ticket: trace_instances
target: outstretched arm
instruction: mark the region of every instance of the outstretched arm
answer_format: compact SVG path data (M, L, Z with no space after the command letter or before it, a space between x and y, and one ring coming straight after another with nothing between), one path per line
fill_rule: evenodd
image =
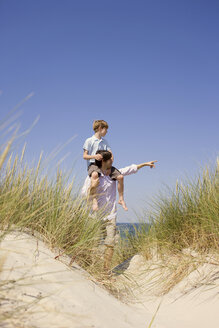
M136 173L139 169L145 166L150 166L151 168L155 167L154 163L158 161L150 161L152 162L147 162L140 164L136 165L138 164L133 164L129 166L123 167L125 168L120 168L119 170L123 176L128 175Z
M157 160L153 161L147 162L140 164L137 165L137 169L140 169L146 166L150 166L150 168L154 168L155 166L155 164L154 163L158 161Z

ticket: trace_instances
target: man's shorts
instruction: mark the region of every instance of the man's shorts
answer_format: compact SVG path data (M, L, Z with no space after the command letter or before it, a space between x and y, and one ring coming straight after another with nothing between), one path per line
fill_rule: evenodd
M116 218L115 218L108 220L104 220L103 223L102 229L103 243L104 245L113 247L114 245L115 247L116 240L116 236L117 232L116 227Z
M101 173L101 170L95 163L91 163L88 167L88 174L91 178L91 176L93 172L97 172L100 177ZM119 170L112 166L110 175L109 175L112 180L117 180L117 177L122 174L121 173Z

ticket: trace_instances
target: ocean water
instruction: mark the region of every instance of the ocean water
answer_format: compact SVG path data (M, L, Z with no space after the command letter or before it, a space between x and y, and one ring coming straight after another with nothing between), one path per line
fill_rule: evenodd
M125 231L129 230L128 231L128 233L132 235L135 235L136 231L135 232L135 227L138 231L138 229L141 229L142 224L140 223L117 223L116 225L121 237L124 238L125 236ZM146 224L147 229L149 229L150 225L151 224ZM145 223L144 226L145 228Z

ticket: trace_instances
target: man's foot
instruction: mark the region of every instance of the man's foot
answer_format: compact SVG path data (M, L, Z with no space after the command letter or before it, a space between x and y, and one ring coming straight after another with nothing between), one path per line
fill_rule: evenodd
M116 279L114 277L114 273L109 269L105 269L103 273L102 274L103 278L104 278L108 279L112 281L116 281Z
M122 199L121 198L118 202L118 204L122 205L123 209L126 211L128 211L128 209L124 200Z

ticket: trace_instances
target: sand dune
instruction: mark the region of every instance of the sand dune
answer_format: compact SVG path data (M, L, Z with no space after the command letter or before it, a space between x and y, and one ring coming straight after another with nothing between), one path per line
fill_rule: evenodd
M120 287L131 288L132 296L128 298L127 304L118 300L99 284L84 270L75 263L70 267L68 266L69 260L66 256L58 260L53 259L57 254L53 252L40 240L28 234L14 231L6 236L0 246L1 258L4 262L1 274L1 281L3 285L1 293L4 299L1 303L1 312L16 310L11 319L7 319L7 327L57 327L86 328L90 327L97 328L147 328L161 300L162 302L153 324L152 328L200 328L204 327L219 328L219 268L215 265L206 263L194 270L163 297L158 295L154 283L160 275L160 269L149 261L145 262L144 258L139 255L134 256L129 262L123 265L123 274L117 275L116 285ZM150 265L153 269L150 274L144 270Z
M13 281L4 287L7 300L3 302L2 311L11 310L22 305L23 307L12 321L16 323L21 322L25 322L25 326L30 326L43 328L54 327L89 328L87 327L104 328L112 328L110 327L127 328L134 327L145 328L152 318L152 314L144 310L129 306L121 302L113 296L106 290L90 279L91 277L87 273L74 263L71 268L64 263L54 259L55 254L41 241L30 235L13 232L6 236L1 245L1 258L5 253L5 260L3 270L1 273L1 280L8 280ZM7 287L13 287L9 291ZM156 326L160 328L164 326Z
M156 322L162 323L165 327L172 328L207 328L205 327L215 328L219 328L219 266L211 263L214 262L211 258L205 258L206 263L201 264L195 269L190 268L191 272L187 275L168 292L164 295L158 296L165 279L168 270L161 271L159 264L159 259L146 262L141 255L136 255L130 261L128 265L126 263L123 275L119 275L117 279L117 284L123 285L127 288L128 284L132 294L129 297L129 302L135 304L140 309L144 309L150 312L155 312L161 302L160 308L154 321L154 326L156 326ZM122 270L120 267L120 273Z

